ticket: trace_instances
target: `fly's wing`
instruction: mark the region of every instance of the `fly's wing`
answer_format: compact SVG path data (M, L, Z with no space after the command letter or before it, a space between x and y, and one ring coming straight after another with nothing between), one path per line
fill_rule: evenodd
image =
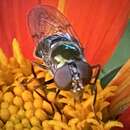
M33 38L34 42L38 43L39 41L40 40L45 38L46 37L59 33L67 33L71 36L77 39L76 34L75 34L73 29L72 28L72 27L63 14L55 8L47 5L39 5L33 8L32 9L28 14L28 19L27 19L29 30Z

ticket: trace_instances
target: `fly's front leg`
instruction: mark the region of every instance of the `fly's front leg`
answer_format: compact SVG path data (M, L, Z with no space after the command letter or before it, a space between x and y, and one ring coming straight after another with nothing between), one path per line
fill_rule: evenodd
M52 102L48 100L46 96L44 96L40 93L37 91L37 88L35 91L43 100L47 102L51 105L52 111L54 113L50 113L45 110L44 110L48 115L49 119L52 119L55 112L55 110Z
M98 78L101 68L101 66L99 65L95 65L91 67L92 71L92 75L90 83L92 85L96 84L96 82Z
M92 71L92 75L91 80L89 83L91 86L92 94L97 95L97 91L96 82L98 78L100 71L100 67L101 69L100 65L96 65L91 67ZM93 105L95 105L96 101L96 96L95 96L93 101Z
M95 115L95 117L100 124L100 119L97 117L95 107L97 95L97 89L96 82L98 78L100 71L100 67L101 69L100 65L96 65L91 67L92 71L92 76L91 80L89 84L91 85L91 91L93 96L94 94L93 103L93 111Z
M97 92L97 88L96 83L95 85L91 85L91 90L93 95L94 95L92 107L96 120L100 123L100 119L99 118L96 114L95 103L96 105Z
M46 96L46 97L42 96L39 92L39 94L43 99L44 100L48 102L51 106L53 111L53 115L56 109L57 112L58 111L62 116L62 113L59 108L58 105L57 103L56 105L56 102L51 103L47 98L47 92L46 92L44 88L42 90L45 92ZM43 84L46 86L46 85L54 82L54 79L52 79L47 81ZM56 92L55 101L60 91L60 89L56 89ZM38 91L37 92L38 94Z
M93 106L95 106L97 95L97 88L96 84L91 86L92 95L94 95L93 102Z
M32 67L32 72L34 76L34 78L36 78L37 80L37 76L34 70L34 68L33 64L35 64L41 68L43 69L47 69L48 71L48 67L44 65L36 63L37 62L33 62ZM42 83L43 85L47 85L53 83L54 83L54 79L53 79L46 81L44 80L46 79L38 79L41 84ZM43 80L45 82L42 82Z
M53 83L54 83L54 79L51 79L47 81L45 81L45 78L38 79L36 73L35 73L33 65L32 66L32 72L34 76L34 79L35 77L42 86L42 89L45 93L46 94L45 88L46 90L46 85ZM40 65L39 63L38 66Z
M53 83L54 83L54 79L51 79L47 81L44 81L43 83L40 81L44 79L38 79L39 82L42 83L43 86L42 86L41 90L43 90L46 96L41 95L37 90L36 88L35 92L41 97L42 97L42 99L49 103L51 106L53 111L53 115L54 114L56 108L56 112L57 111L61 114L62 114L59 108L58 107L58 106L55 102L54 104L47 99L46 85ZM33 65L32 66L32 72L35 78L37 79L37 76L34 70ZM60 91L59 89L56 89L56 94L55 99L56 99ZM44 69L46 68L44 67L39 64L37 64L38 66L43 68ZM50 120L52 116L52 115L50 115ZM49 114L49 113L48 112L48 114Z

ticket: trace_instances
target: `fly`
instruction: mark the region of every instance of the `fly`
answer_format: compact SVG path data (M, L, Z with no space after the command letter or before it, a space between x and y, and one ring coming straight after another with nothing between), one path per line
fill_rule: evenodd
M49 84L55 82L57 85L59 92L61 89L71 91L76 94L78 93L79 94L83 92L84 88L85 85L90 84L92 87L92 91L94 95L93 107L95 105L97 92L96 83L96 81L99 75L100 69L100 65L91 66L87 61L85 58L83 50L75 32L74 31L71 25L63 14L55 8L47 5L40 5L33 8L32 9L28 14L28 25L30 33L33 39L36 44L36 47L34 52L35 56L41 59L45 62L45 65L41 64L39 66L45 69L46 69L50 70L54 78L50 80L45 82L45 84Z

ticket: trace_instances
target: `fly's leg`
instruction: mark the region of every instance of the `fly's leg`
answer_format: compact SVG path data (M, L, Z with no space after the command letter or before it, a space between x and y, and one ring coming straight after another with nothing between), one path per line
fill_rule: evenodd
M35 91L40 97L51 105L53 113L54 113L54 107L52 103L47 99L47 97L42 95L42 94L37 91L37 89L35 89ZM40 79L38 79L39 83L40 81L40 84L41 82L43 86L44 87L40 89L43 91L44 91L45 95L47 95L46 91L45 91L47 83L48 84L53 83L53 79L49 80L50 81L43 82L43 84ZM34 70L33 63L32 66L32 72L34 76L34 78L36 78L37 79L37 76ZM41 65L36 63L36 66L37 64L40 68L41 66ZM43 81L45 80L43 79L42 79ZM51 119L51 114L50 117ZM42 68L43 68L43 67L42 66ZM49 114L49 113L48 112L48 114Z
M57 88L56 90L56 94L55 98L56 100L59 93L60 93L60 89Z
M49 84L54 83L54 79L50 79L50 80L44 82L44 85L48 85Z
M51 105L53 112L54 115L55 109L62 115L61 111L60 110L57 105L57 104L54 103L54 104L50 102L47 98L46 95L47 97L47 93L45 89L46 89L46 85L53 83L54 83L54 79L49 79L51 80L45 81L42 83L43 87L40 89L43 90L46 96L45 96L44 96L37 91L37 88L35 91L41 98L42 96L42 99L49 103ZM35 78L37 79L37 76L34 70L33 64L32 66L32 72ZM36 63L38 66L44 69L47 69L47 67L42 65L41 67L41 65ZM56 99L60 91L58 88L56 91L56 94L55 99ZM50 115L50 120L52 116L53 115ZM40 80L40 79L37 80L41 83ZM42 78L41 80L43 80ZM48 112L48 114L49 114L49 113Z
M34 78L36 78L44 87L42 88L46 88L46 85L53 83L54 83L54 79L51 79L47 81L44 80L46 79L37 79L37 76L34 70L33 64L32 66L32 72L34 76ZM34 63L40 67L44 69L47 69L47 67L43 65L41 65L35 62L32 63Z
M51 79L49 80L45 82L44 81L44 85L48 85L49 84L54 83L54 79ZM62 115L62 113L59 108L58 106L59 105L54 102L54 105L57 111ZM56 102L57 97L60 92L60 89L57 88L56 91L55 100ZM54 108L53 109L54 111Z
M91 67L92 71L92 75L90 83L92 85L96 84L96 82L98 78L101 68L100 65L96 65Z
M93 95L94 95L92 107L96 120L100 123L100 119L97 117L96 112L95 106L97 95L97 89L96 85L91 85L92 96Z
M37 88L35 91L42 99L50 104L54 115L54 110L55 112L53 104L48 100L46 96L44 96L37 91ZM44 110L48 115L50 120L51 118L52 120L52 114L51 114L48 112Z
M93 102L93 106L95 106L97 95L97 87L98 86L94 85L92 87L92 93L94 96Z
M89 84L91 85L91 91L93 96L94 94L93 103L92 107L93 105L93 108L92 108L95 115L96 120L100 123L100 119L97 117L95 107L97 95L97 89L96 82L98 78L100 71L101 68L100 65L96 65L91 67L93 73L92 76L91 80Z
M48 70L49 68L46 66L42 64L36 63L38 62L33 62L33 64L34 64L40 67L40 68Z

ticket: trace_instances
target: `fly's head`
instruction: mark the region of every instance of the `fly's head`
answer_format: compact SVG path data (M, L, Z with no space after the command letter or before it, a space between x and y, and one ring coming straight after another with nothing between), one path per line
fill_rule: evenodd
M79 92L83 90L85 85L88 84L89 84L90 80L91 80L92 72L90 65L83 61L80 61L76 60L78 61L73 61L69 63L67 63L61 67L55 72L54 79L59 88L62 89L72 90L74 93Z

